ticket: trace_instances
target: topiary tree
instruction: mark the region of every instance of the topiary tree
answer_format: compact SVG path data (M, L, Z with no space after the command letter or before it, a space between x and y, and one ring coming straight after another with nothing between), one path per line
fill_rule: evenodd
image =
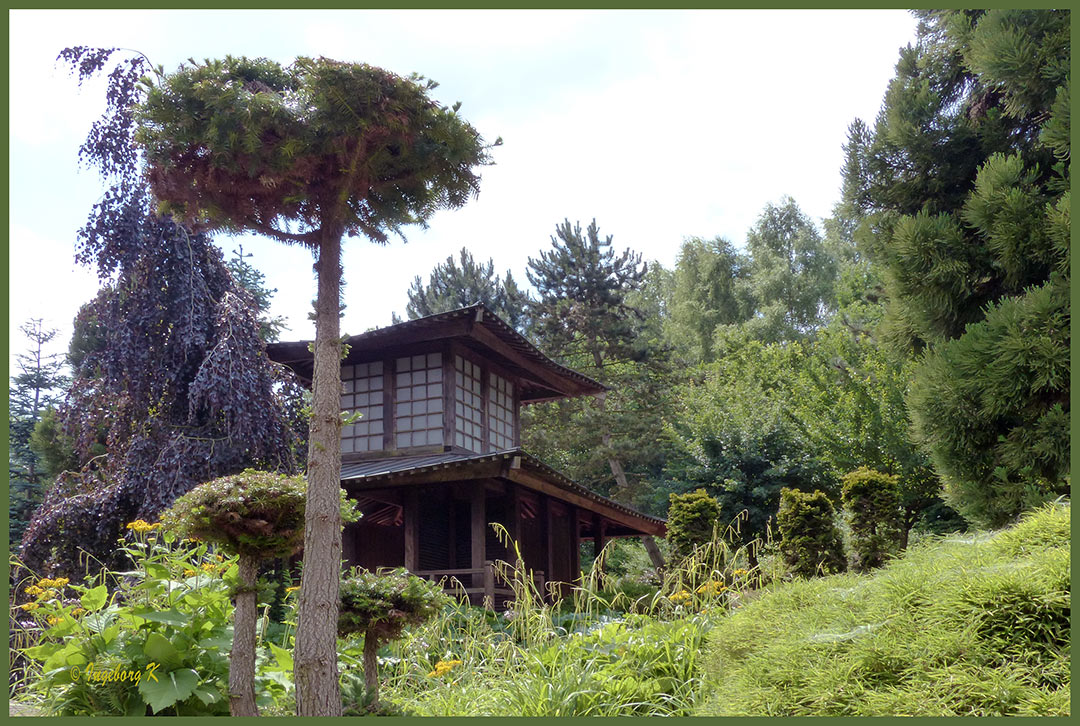
M409 574L404 568L375 573L355 567L341 582L341 606L338 618L338 633L343 636L358 632L364 635L363 657L365 686L369 697L368 708L378 707L378 665L377 652L382 645L398 638L406 627L423 623L436 614L449 600L439 585Z
M835 523L836 510L826 494L818 490L806 492L784 487L781 492L777 523L781 534L780 549L785 563L793 575L810 577L822 574L831 574L846 571L846 562L841 535Z
M272 473L248 469L238 474L219 478L200 485L178 499L161 519L165 528L181 536L212 543L231 554L238 554L239 584L234 596L234 631L229 674L230 713L234 716L258 716L254 688L257 614L256 576L260 560L292 555L302 547L304 534L305 495L306 485L303 477L289 477Z
M267 59L230 58L187 64L144 84L145 94L137 109L135 142L143 149L152 190L166 208L200 229L246 230L310 249L317 259L313 394L307 474L309 480L305 550L308 554L301 581L295 661L298 716L340 715L341 704L333 636L339 599L341 532L336 493L340 485L341 240L346 235L361 235L382 244L408 224L423 224L439 209L460 207L480 190L476 167L490 162L489 148L476 131L456 113L428 97L437 84L417 76L406 79L374 66L303 57L286 67Z
M721 509L718 501L703 489L699 489L683 494L672 493L669 497L670 503L667 518L667 539L676 558L687 558L696 547L710 541L713 537L719 522Z
M898 477L880 472L865 466L842 476L841 500L845 513L851 528L851 563L854 570L862 572L881 566L888 557L898 552L901 547L903 530L901 522L900 494Z

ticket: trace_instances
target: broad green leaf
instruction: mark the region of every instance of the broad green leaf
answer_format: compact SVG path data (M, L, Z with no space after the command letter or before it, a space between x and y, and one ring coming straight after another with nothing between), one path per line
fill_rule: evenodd
M217 702L223 698L221 694L218 690L211 689L204 685L199 685L193 692L196 697L205 705L210 705Z
M146 642L143 649L144 654L153 662L159 664L162 668L167 669L174 668L182 662L178 651L168 639L158 633L151 633Z
M146 620L176 626L184 626L190 623L191 616L187 614L181 613L173 609L159 611L145 608L139 608L133 611L133 614Z
M157 672L152 678L144 674L139 685L139 691L155 713L181 702L193 694L195 690L199 685L199 676L193 669L179 669L165 673Z
M44 644L23 649L23 654L32 659L37 660L45 660L60 650L62 646L58 643L46 643Z
M101 609L105 604L108 598L108 593L106 585L101 585L89 590L80 598L80 602L83 608L92 612Z
M293 658L291 652L272 643L269 643L269 646L274 655L277 662L281 669L291 673L293 669Z

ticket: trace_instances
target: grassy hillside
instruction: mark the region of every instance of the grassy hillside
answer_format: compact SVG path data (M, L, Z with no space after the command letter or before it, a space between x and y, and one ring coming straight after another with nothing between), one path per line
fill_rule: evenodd
M704 675L706 686L696 715L1065 715L1069 713L1070 581L1070 506L1058 504L1027 515L1018 526L992 535L938 539L915 547L903 557L870 576L847 575L794 583L774 589L719 623L710 635Z

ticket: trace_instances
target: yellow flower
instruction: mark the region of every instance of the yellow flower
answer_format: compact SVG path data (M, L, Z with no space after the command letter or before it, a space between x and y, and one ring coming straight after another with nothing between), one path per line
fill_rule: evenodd
M433 671L428 674L429 677L440 677L451 671L456 667L461 665L463 661L457 660L443 661L439 660L436 664Z
M80 607L76 607L70 614L74 617L78 617L85 614L86 610Z
M215 570L215 566L211 563L204 563L201 565L201 569L209 573L213 573Z
M49 616L46 621L47 625L52 626L57 624L61 622L62 618L54 616Z
M739 576L748 574L748 571L744 569L737 569L732 573L736 576Z
M296 592L300 590L300 586L293 586L285 588L285 593L289 594L290 593Z
M161 527L162 526L160 522L151 524L141 519L138 519L126 525L126 528L140 534L153 531Z
M669 599L677 604L681 603L692 598L692 594L686 590L682 590L669 596Z
M31 603L27 603L17 607L25 611L32 611L38 609L39 604L35 602Z
M696 592L699 594L708 594L717 595L727 590L727 586L721 581L717 581L713 580L697 588Z
M25 594L32 596L42 595L46 592L42 588L36 585L32 585L25 588Z
M187 568L185 568L183 572L184 576L192 576L196 574L194 570Z
M222 555L220 554L215 554L215 557L218 562L222 562L224 559Z

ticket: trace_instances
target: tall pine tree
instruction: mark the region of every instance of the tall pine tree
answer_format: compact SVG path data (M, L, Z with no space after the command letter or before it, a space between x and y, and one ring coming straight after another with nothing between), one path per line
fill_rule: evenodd
M521 333L527 330L527 308L530 301L526 293L519 288L508 269L503 279L494 273L494 262L491 258L485 263L477 263L469 251L463 247L459 254L460 264L451 256L433 269L425 286L420 276L416 276L409 289L406 313L410 320L473 305L478 302L483 303Z
M62 392L68 381L63 372L64 363L62 354L47 352L46 347L57 335L57 329L45 329L42 319L30 319L19 328L29 343L26 351L17 355L16 362L19 372L11 378L9 393L9 542L13 548L19 541L34 509L40 504L50 474L32 445L34 430L45 414L62 400Z

